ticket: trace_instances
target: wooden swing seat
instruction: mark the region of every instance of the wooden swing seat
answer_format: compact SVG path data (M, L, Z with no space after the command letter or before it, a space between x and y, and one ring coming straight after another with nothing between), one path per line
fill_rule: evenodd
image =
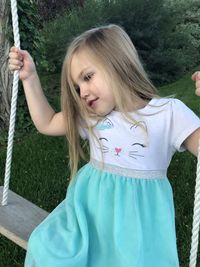
M8 196L9 201L8 205L4 206L0 205L0 233L17 244L18 245L26 250L27 248L27 242L32 232L35 228L41 222L47 217L48 213L34 204L18 195L10 190ZM3 191L3 186L0 186L0 199L2 199Z

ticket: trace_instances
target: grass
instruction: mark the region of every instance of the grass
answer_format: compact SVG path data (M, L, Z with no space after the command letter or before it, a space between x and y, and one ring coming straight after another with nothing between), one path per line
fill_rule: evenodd
M24 137L20 137L15 141L13 155L12 172L11 189L41 207L50 212L65 196L68 183L69 172L68 167L67 144L63 137L49 137L41 135L36 130ZM175 155L169 169L168 174L174 192L174 196L176 212L176 216L177 238L180 262L182 267L188 266L189 252L190 248L193 206L193 200L195 183L196 163L196 158L187 152L176 154ZM174 83L159 89L162 95L167 95L176 94L176 97L182 100L200 116L200 99L194 95L194 84L191 80L189 74ZM23 266L25 252L4 237L0 236L0 267L18 267ZM50 100L58 109L58 94L59 80L58 76L43 77L44 87L47 95L51 96ZM0 184L3 184L4 169L5 163L6 151L6 147L0 147ZM47 86L51 89L47 92ZM200 259L198 265L200 266Z
M50 212L62 199L64 199L67 187L69 174L68 169L66 151L67 147L63 138L55 138L43 136L36 132L26 137L22 140L18 140L14 147L13 156L11 189L42 208ZM0 267L8 267L12 266L14 267L23 266L24 256L25 256L24 251L16 246L11 242L0 236ZM4 174L5 151L1 151L0 156L0 177L2 178ZM0 180L0 184L2 185L4 181Z

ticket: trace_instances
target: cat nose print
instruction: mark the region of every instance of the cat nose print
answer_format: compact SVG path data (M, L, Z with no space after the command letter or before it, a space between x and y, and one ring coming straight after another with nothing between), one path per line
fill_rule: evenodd
M115 151L117 154L116 153L117 157L122 150L122 148L115 148Z

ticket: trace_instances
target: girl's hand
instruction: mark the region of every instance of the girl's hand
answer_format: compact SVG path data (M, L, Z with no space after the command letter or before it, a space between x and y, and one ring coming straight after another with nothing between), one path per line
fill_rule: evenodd
M192 76L192 80L196 82L195 84L196 88L195 92L196 94L196 95L200 96L200 71L195 72Z
M21 50L15 47L12 47L10 50L8 64L9 62L9 67L10 71L20 70L19 71L19 78L23 81L30 78L32 75L36 74L36 68L34 62L32 58L28 52L24 50Z

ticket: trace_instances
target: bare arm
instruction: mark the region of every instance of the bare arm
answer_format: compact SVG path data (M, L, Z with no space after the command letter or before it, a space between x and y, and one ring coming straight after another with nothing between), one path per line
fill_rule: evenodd
M33 121L35 125L39 132L43 134L56 136L65 135L65 131L63 115L62 112L56 113L50 105L45 96L42 89L38 75L36 72L33 76L28 79L23 81L23 85L30 114Z
M188 151L192 153L193 155L197 156L198 154L198 146L199 142L198 144L200 137L200 128L199 128L188 137L187 138L184 142L184 145Z
M64 120L62 112L56 113L50 105L48 101L43 92L38 75L36 70L35 65L31 57L28 52L12 47L9 55L10 59L9 60L9 67L11 71L19 69L19 76L22 81L27 102L30 114L33 121L38 131L44 134L49 135L57 136L66 134L64 123Z
M184 141L184 145L188 151L190 151L193 155L197 156L198 154L198 148L200 136L200 128L199 128L194 132ZM200 96L200 72L198 71L192 75L192 78L195 82L195 91L196 95Z

